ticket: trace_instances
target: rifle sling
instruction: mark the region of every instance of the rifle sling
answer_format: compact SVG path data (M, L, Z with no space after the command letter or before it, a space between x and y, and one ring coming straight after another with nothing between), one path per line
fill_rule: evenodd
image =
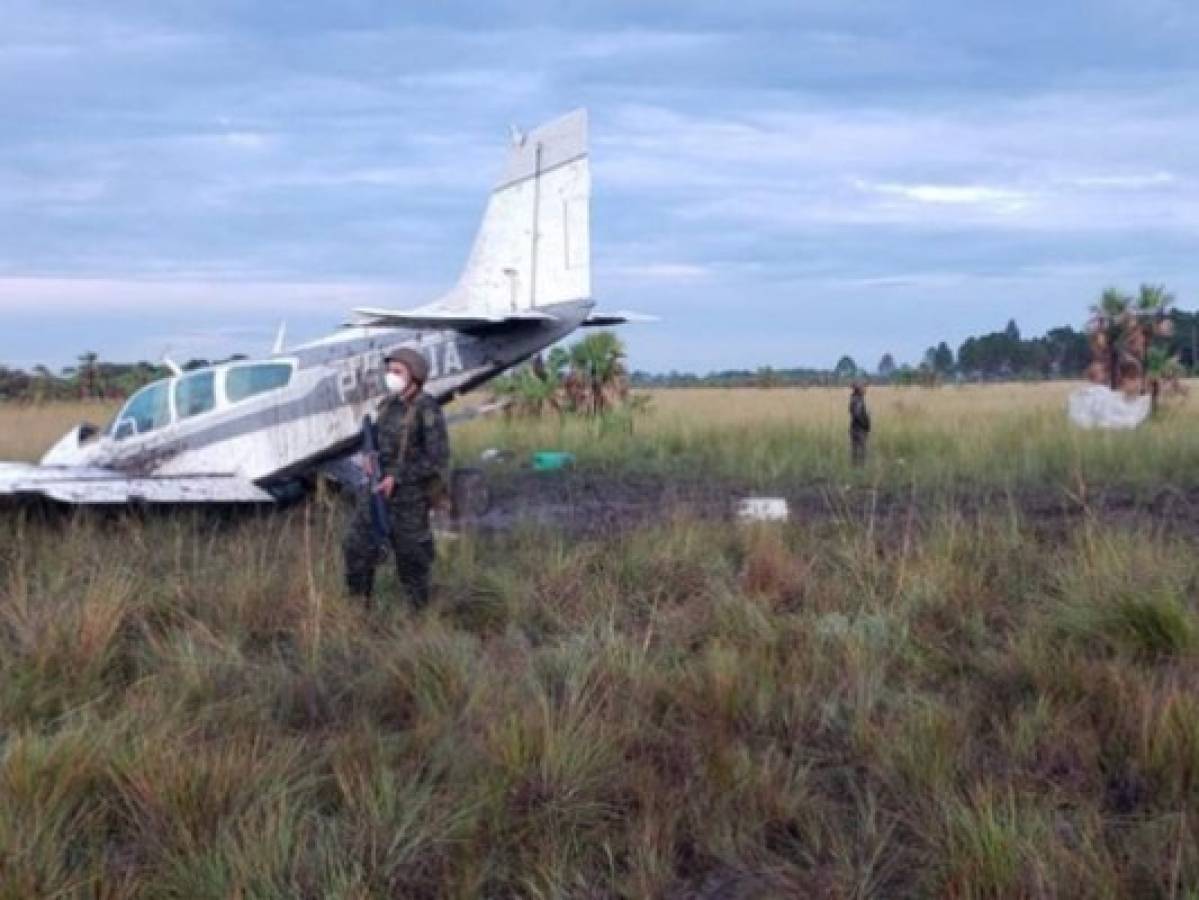
M405 461L406 452L409 442L412 424L416 413L416 402L411 402L405 411L403 422L403 433L397 457L397 475L400 467L402 467Z

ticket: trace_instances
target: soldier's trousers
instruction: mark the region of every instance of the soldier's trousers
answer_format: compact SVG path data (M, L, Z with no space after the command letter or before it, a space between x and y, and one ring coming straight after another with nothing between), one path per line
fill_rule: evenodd
M851 464L857 468L865 464L867 451L867 443L868 433L851 430L850 434L851 452Z
M425 489L398 486L388 503L391 532L390 541L380 541L372 526L369 498L365 493L360 495L343 541L346 586L349 593L368 598L373 594L375 570L384 557L389 545L395 561L397 577L410 603L418 609L427 604L430 593L431 572L435 556L434 542L429 522L429 503Z

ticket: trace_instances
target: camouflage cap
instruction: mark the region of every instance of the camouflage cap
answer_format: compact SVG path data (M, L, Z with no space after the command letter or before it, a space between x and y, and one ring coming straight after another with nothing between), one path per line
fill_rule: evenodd
M390 351L384 357L385 362L399 362L404 364L416 382L424 384L428 377L429 365L425 356L415 349L405 347Z

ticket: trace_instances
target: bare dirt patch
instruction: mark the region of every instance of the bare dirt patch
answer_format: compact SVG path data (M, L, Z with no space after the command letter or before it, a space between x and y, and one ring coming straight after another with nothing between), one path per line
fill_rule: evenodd
M768 493L786 498L793 522L820 524L869 524L888 529L909 521L919 524L947 511L969 517L981 515L1012 515L1025 526L1050 533L1073 528L1087 520L1108 524L1152 528L1199 538L1199 488L1159 487L1148 491L1119 486L1091 487L1084 495L1062 488L1037 487L1005 490L991 487L932 492L884 490L863 487L812 483L786 486ZM523 526L552 527L571 534L594 535L680 516L732 522L739 500L759 493L746 484L689 477L665 478L575 470L555 473L514 472L489 478L490 503L487 513L464 520L463 525L485 532Z

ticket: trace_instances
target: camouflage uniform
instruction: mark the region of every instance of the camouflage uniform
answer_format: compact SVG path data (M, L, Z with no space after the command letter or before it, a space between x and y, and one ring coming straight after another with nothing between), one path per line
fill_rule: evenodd
M377 429L381 477L394 476L395 487L387 503L391 527L391 546L395 559L398 579L412 604L419 609L429 601L430 576L435 553L429 518L432 493L440 478L443 485L449 458L449 444L445 419L439 403L422 391L408 402L394 396L385 401L378 414ZM343 544L346 583L350 593L369 597L373 591L374 571L386 550L372 529L369 499L365 492L360 496Z
M860 466L864 464L866 459L867 439L871 429L871 420L866 406L863 391L855 390L851 395L849 406L851 451L851 461L854 466Z

